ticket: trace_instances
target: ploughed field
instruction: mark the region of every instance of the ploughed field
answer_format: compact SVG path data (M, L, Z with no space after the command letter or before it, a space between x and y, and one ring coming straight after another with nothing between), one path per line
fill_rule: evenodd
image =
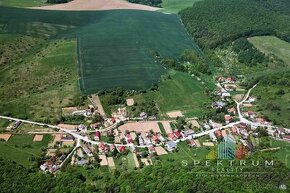
M187 34L178 16L155 12L128 10L96 11L82 11L84 12L73 11L69 12L21 9L1 7L0 10L0 33L9 33L30 35L49 39L66 38L77 38L78 45L77 47L80 82L81 90L85 93L93 93L103 89L118 87L137 90L149 88L151 84L157 82L162 74L166 71L162 65L156 62L153 53L157 51L164 57L177 57L186 49L198 49Z

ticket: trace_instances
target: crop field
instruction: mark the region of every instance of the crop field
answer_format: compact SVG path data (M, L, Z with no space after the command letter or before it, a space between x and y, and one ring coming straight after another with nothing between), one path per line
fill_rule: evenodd
M80 94L78 86L78 76L76 60L76 41L66 40L57 40L40 46L39 50L22 49L20 45L18 51L28 53L20 59L17 63L9 63L4 66L8 68L0 69L0 95L1 99L0 104L0 110L1 114L11 114L16 117L27 119L27 118L45 122L49 119L61 117L61 107L69 104L75 96ZM27 44L31 44L31 41L26 41ZM5 55L9 57L13 55L7 54Z
M14 135L6 142L0 142L0 157L14 161L26 167L30 166L32 162L29 159L32 157L38 157L41 155L43 146L45 149L51 139L51 135L44 135L43 141L39 142L33 142L33 135Z
M153 83L158 81L161 75L165 73L165 69L155 61L153 52L157 52L166 57L177 57L186 49L194 49L199 51L198 47L194 44L182 25L178 16L165 14L158 12L139 11L131 10L97 11L93 12L69 12L30 10L7 8L0 8L1 13L0 22L2 25L2 32L6 33L29 34L34 36L46 38L73 37L78 38L78 53L80 82L81 90L85 93L93 93L99 90L115 87L123 87L127 89L146 89Z
M247 39L254 45L254 46L262 52L268 55L274 55L281 59L287 64L290 66L290 43L289 43L278 38L274 36L258 36Z
M191 7L195 2L200 1L202 0L162 0L162 5L161 3L162 9L160 11L169 13L173 13L177 14L180 11L188 7Z
M205 106L210 105L210 99L205 93L205 86L200 82L193 78L189 75L184 73L173 71L171 74L171 79L168 79L161 82L159 86L159 90L155 92L150 92L142 94L135 96L135 101L139 102L144 101L155 100L162 114L165 114L170 111L178 110L182 111L183 114L187 116L195 116L199 117L206 112Z
M46 4L46 0L0 0L0 6L18 7L27 7L38 6L42 6Z

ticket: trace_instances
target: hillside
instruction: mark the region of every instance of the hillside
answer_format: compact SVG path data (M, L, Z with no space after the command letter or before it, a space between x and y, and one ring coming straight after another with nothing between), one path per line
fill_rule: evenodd
M230 42L240 37L245 37L257 35L274 35L290 42L290 27L289 23L290 17L290 2L286 0L255 0L257 1L249 0L205 0L196 3L191 7L181 11L181 17L187 29L192 36L197 39L198 43L203 47L215 48L217 46L226 42Z

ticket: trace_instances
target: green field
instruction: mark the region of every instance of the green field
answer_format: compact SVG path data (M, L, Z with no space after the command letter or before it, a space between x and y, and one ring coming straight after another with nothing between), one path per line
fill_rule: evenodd
M268 151L260 152L260 154L262 154L264 156L276 159L284 163L289 169L290 167L290 144L289 142L274 140L276 139L269 138L270 142L270 147L273 148L280 147L280 149L278 150L272 151Z
M290 66L290 43L289 43L278 38L274 36L258 36L256 37L248 38L249 41L259 50L264 53L268 55L274 55L281 59L282 60L287 64Z
M289 113L290 115L290 91L286 90L284 86L280 86L276 85L268 86L261 85L257 84L259 85L253 90L253 95L259 97L259 100L257 101L258 109L261 110L259 113L266 116L277 125L284 126L289 126L290 124ZM286 93L283 95L279 95L276 93L280 90L278 89L284 89ZM273 108L274 105L277 108Z
M0 6L18 7L29 7L38 6L42 6L46 4L46 0L0 0Z
M194 49L200 53L198 46L194 44L184 28L178 16L165 14L158 12L154 12L130 10L125 10L69 12L30 10L9 8L1 8L0 19L0 32L5 33L28 34L37 37L47 38L76 37L78 41L78 58L80 67L79 72L81 79L80 83L81 89L84 93L93 93L101 89L105 89L115 87L123 87L127 89L146 89L159 80L160 76L165 73L165 69L154 59L154 54L157 50L163 57L177 58L186 49Z
M42 141L40 142L33 142L33 135L15 135L10 138L8 142L5 142L1 141L0 144L0 157L14 161L26 167L27 167L31 166L32 162L32 161L28 160L32 157L37 157L41 156L42 151L41 148L46 148L48 144L51 139L51 135L45 135Z
M199 117L205 113L206 111L205 107L210 105L210 101L209 97L205 93L205 87L207 86L200 84L202 83L196 80L196 79L185 73L180 72L176 71L171 71L171 79L163 80L159 85L159 90L154 92L150 92L143 94L137 95L134 100L138 102L143 101L155 100L162 114L164 114L169 111L180 110L187 116L197 116Z
M175 152L160 156L160 160L163 162L178 162L181 164L183 160L187 160L185 161L190 162L194 160L201 160L206 159L207 154L210 152L210 149L205 148L207 147L196 148L192 148L185 143L187 142L181 142L179 143L178 144L178 152Z
M188 7L191 7L195 2L200 1L202 0L162 0L162 5L161 3L162 8L161 11L163 12L174 13L178 14L177 13L180 11Z
M58 119L61 115L61 107L70 104L75 96L80 94L78 86L78 77L76 59L76 41L70 40L59 40L39 45L39 49L26 51L27 55L23 56L19 62L12 62L7 64L0 72L0 95L2 100L0 102L0 112L6 114L11 114L16 117L28 118L41 121L45 121L53 119Z

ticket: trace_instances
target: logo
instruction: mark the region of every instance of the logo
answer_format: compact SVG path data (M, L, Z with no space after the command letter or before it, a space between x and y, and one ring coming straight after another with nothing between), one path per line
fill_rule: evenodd
M236 144L234 139L232 139L232 136L227 136L215 147L216 148L212 150L207 154L206 159L214 160L216 159L225 160L229 160L238 159L240 160L245 159L248 153L248 151L247 147L243 144L242 143Z

